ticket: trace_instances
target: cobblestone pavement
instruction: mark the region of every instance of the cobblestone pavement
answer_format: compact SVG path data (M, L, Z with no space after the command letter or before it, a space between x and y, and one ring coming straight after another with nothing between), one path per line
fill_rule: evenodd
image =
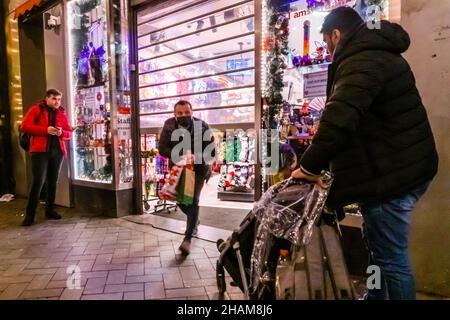
M218 254L215 243L193 238L191 254L185 259L179 254L178 247L182 240L182 235L160 230L147 225L140 225L121 219L106 218L89 213L85 214L79 213L72 209L60 208L63 220L45 220L42 210L37 213L37 221L32 227L21 227L26 201L21 198L8 203L0 203L0 299L69 299L73 300L112 299L136 300L147 299L215 299L242 299L243 295L238 288L229 287L229 292L221 298L216 287L215 266ZM80 271L79 289L70 289L67 285L70 268L76 270L78 266ZM77 284L76 276L72 276L70 283Z
M219 253L214 242L193 239L191 253L186 259L178 252L178 247L182 240L182 235L121 219L107 218L90 213L80 213L74 209L58 208L64 219L58 220L46 220L41 208L37 214L35 224L30 227L20 227L26 204L25 199L17 199L8 203L0 202L0 300L10 299L113 300L141 300L145 299L206 300L232 300L245 298L239 288L227 286L228 293L220 297L216 286L215 267ZM70 271L78 268L80 272L79 289L70 289L67 285ZM354 277L353 284L359 297L365 291L364 279ZM418 293L416 298L424 300L445 298ZM78 284L76 279L73 275L69 284ZM232 280L228 276L227 283Z

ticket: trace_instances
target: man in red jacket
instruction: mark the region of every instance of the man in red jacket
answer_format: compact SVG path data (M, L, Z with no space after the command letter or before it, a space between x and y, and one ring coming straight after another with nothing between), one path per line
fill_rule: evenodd
M62 93L55 89L51 89L46 92L45 99L32 106L26 114L21 126L22 132L30 134L30 149L32 172L32 184L29 195L25 218L21 225L25 226L29 226L33 224L40 193L45 181L47 184L47 194L45 214L48 219L61 219L60 215L54 211L54 205L56 190L56 186L63 157L67 155L65 141L70 139L72 129L63 108L60 106Z

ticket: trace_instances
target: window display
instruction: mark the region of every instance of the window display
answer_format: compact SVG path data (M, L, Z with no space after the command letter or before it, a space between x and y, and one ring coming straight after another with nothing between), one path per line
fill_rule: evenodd
M112 0L108 1L100 0L89 1L83 0L75 0L67 2L67 16L68 26L67 31L70 93L71 119L74 128L73 151L73 163L74 179L84 181L101 183L109 187L125 188L133 181L133 172L131 126L131 111L129 63L127 20L127 0ZM111 12L112 29L108 30L107 11L108 6L114 8ZM108 34L114 34L114 41L110 44L108 40Z
M164 121L173 116L173 108L176 102L182 99L190 101L194 111L194 116L205 121L214 129L229 124L242 124L246 127L252 127L255 120L255 22L254 1L224 0L214 0L189 6L185 0L186 8L181 8L169 15L160 17L157 9L144 9L138 13L137 43L140 122L141 130L160 130ZM234 172L233 179L229 179L229 186L221 187L221 191L235 191L253 193L254 185L254 160L248 159L250 144L248 136L241 136L234 140L241 150L236 154L236 159L216 165L217 173L224 170L228 173ZM218 184L227 184L223 181Z
M249 130L245 132L242 130L235 132L231 131L227 131L226 137L223 133L216 136L217 150L217 162L219 165L215 167L216 172L220 174L218 186L218 199L224 198L228 200L227 193L234 192L253 193L255 186L255 171L254 167L256 163L256 135L254 130ZM247 199L253 202L252 196Z
M114 31L115 63L115 69L113 75L115 75L115 80L112 84L112 89L115 94L116 114L113 113L117 120L117 130L118 144L114 153L118 154L118 158L119 184L130 184L133 180L133 159L131 129L131 104L130 83L128 33L128 0L111 0L114 10L112 10L112 18Z
M69 37L70 81L72 92L72 121L75 128L75 136L73 140L74 148L74 171L75 179L93 181L105 183L112 183L113 173L111 131L111 111L109 97L106 31L106 15L104 1L85 1L81 0L68 2L69 26Z
M206 5L216 9L211 14L197 15L205 10L204 5L198 5L162 18L149 14L145 15L148 21L141 21L138 27L139 93L140 111L145 120L141 118L141 128L145 128L155 122L147 115L154 114L158 119L169 118L159 114L165 112L172 114L173 105L181 98L189 100L196 109L207 109L239 107L254 105L254 9L253 1L236 2L236 8L223 0L217 0ZM201 116L207 115L222 124L224 119L218 118L219 112L212 111L207 113L201 112ZM252 116L239 117L237 121L254 122L254 111ZM172 24L177 16L183 17L183 23ZM243 110L237 110L237 114L248 113ZM192 21L184 19L187 16L193 16ZM227 9L220 10L221 6ZM249 32L253 35L244 35Z

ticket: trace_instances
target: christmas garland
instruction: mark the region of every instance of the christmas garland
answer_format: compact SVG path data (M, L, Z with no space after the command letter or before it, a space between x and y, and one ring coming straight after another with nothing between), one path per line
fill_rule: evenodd
M288 12L280 9L273 1L268 0L266 4L269 14L269 23L268 34L263 44L263 50L267 52L266 61L266 71L267 79L263 96L265 102L263 108L263 119L262 128L269 130L270 137L270 129L277 128L277 123L280 119L280 114L283 104L283 99L282 95L284 70L288 67L287 61L288 49L289 25L289 19L287 19Z

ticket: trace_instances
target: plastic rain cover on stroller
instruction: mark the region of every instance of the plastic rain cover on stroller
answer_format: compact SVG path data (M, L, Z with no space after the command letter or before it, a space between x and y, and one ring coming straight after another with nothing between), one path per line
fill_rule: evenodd
M251 280L250 291L254 294L258 291L258 287L262 284L273 283L275 277L274 270L277 261L267 261L275 239L285 239L298 246L308 244L312 233L314 224L318 221L324 207L333 178L331 173L325 171L322 175L327 185L325 189L320 187L316 184L301 180L297 180L290 178L272 186L264 193L259 201L254 205L253 212L259 223L251 260ZM275 263L272 267L267 265L269 263Z

